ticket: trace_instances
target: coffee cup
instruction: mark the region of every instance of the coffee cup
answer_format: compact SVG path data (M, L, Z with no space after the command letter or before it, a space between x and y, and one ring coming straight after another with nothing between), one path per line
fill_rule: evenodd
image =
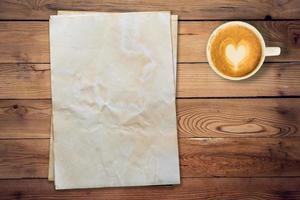
M249 24L244 22L238 21L231 21L233 22L228 22L221 25L214 30L209 38L207 45L206 52L208 61L210 66L217 74L226 79L233 80L241 80L246 79L254 75L261 67L264 61L266 56L276 56L280 55L281 50L280 47L267 47L265 46L265 42L261 34L256 28ZM260 58L258 57L256 62L253 67L252 70L240 76L233 76L226 74L220 70L220 68L213 62L212 55L212 42L221 30L223 30L228 27L233 26L233 25L237 25L238 27L242 27L246 28L252 32L258 38L257 42L260 46L260 54ZM239 48L237 51L231 44L230 48L226 48L226 53L230 51L236 51L234 55L236 57L246 51L245 48ZM225 50L223 50L224 52L223 53L225 54ZM231 34L230 31L229 34Z

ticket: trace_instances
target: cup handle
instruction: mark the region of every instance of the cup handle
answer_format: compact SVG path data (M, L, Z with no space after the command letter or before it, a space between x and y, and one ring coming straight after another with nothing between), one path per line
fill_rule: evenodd
M265 56L279 56L281 52L281 48L279 47L266 47L265 50Z

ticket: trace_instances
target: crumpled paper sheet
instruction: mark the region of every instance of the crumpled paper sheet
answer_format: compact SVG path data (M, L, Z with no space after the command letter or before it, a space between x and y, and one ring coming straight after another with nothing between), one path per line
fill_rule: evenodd
M177 66L177 45L178 37L177 39L178 31L178 16L176 15L171 15L171 24L172 44L173 63L174 77L174 83L176 89ZM48 180L50 181L54 181L54 161L53 142L52 123L52 118L51 120L50 139L49 161L48 174ZM81 11L58 11L57 14L60 15L66 15L79 16L83 14L99 13L103 13L101 12Z
M108 15L86 16L78 18L69 18L51 17L50 35L51 39L52 85L54 121L55 181L56 189L99 187L174 184L180 183L176 127L175 102L175 95L172 62L172 52L170 33L170 13L132 13L130 14L117 14L112 18ZM95 27L99 25L91 31L89 27ZM105 37L105 33L110 37Z

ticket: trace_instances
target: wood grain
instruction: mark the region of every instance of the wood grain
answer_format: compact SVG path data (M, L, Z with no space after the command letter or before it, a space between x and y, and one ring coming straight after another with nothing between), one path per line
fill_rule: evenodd
M177 107L182 185L173 187L143 187L55 191L53 184L44 179L34 179L47 177L51 107L48 21L0 21L0 81L0 134L0 199L131 199L188 199L300 199L300 179L299 98L237 99L177 99ZM182 20L201 20L206 19L223 21L181 21L179 27L179 63L177 93L177 97L231 97L300 96L300 70L298 62L300 58L300 21L249 21L262 32L268 46L281 46L282 56L267 59L268 62L295 62L293 63L266 63L257 75L251 79L239 83L226 81L215 75L206 63L190 64L197 62L206 62L205 49L207 40L213 29L227 20L239 19L300 19L300 0L249 1L237 0L222 1L218 0L189 0L185 1L175 0L126 0L122 1L114 0L28 0L24 1L14 0L1 0L0 5L0 20L46 20L59 9L68 10L115 11L115 12L134 11L170 10ZM8 98L21 100L3 100Z
M51 101L49 100L0 100L0 139L26 138L49 138L50 123L51 113Z
M14 21L6 22L0 22L0 63L49 63L48 22L18 22ZM271 62L300 61L300 21L252 21L250 23L257 27L262 33L266 41L267 46L278 46L282 48L282 55L268 58L267 61ZM183 21L185 22L180 22L179 31L178 61L182 63L187 62L207 62L205 51L208 38L213 29L222 23L221 21L203 21L193 22Z
M0 94L1 98L24 98L22 99L31 98L48 98L52 95L50 93L51 88L50 77L50 68L49 64L0 64Z
M48 169L49 142L49 139L37 139L25 140L19 139L21 140L0 140L0 178L8 179L9 178L35 178L46 177Z
M46 179L22 180L0 180L1 200L8 199L15 199L50 200L48 199L57 200L85 200L89 199L124 200L136 200L140 199L149 200L157 199L172 200L205 200L210 200L221 199L225 200L240 199L257 199L292 200L300 198L300 178L295 178L291 179L285 178L243 178L184 178L180 186L163 186L141 187L119 188L114 188L79 190L55 191L53 183L49 183Z
M231 81L223 79L218 75L205 63L196 63L192 64L182 64L178 66L177 87L177 97L247 97L270 96L300 96L300 68L298 63L265 63L257 74L247 80L239 81Z
M300 99L285 99L278 98L274 99L177 99L177 106L178 132L179 137L220 137L225 138L238 137L242 138L251 137L259 138L276 137L280 138L287 137L299 137L300 123ZM51 104L50 100L0 100L0 139L25 138L49 138L51 110Z
M243 81L236 82L232 81L228 81L223 79L214 73L212 69L205 63L196 63L192 64L178 64L177 91L177 97L181 98L186 97L241 97L246 96L250 97L267 96L300 96L300 67L298 63L265 63L262 68L253 78ZM50 77L50 68L49 64L0 64L0 99L32 99L51 98Z
M185 139L180 139L180 159L181 173L183 177L257 177L280 176L300 176L300 140L289 138L284 139L266 138L249 138L245 139L227 138L189 138Z
M28 0L24 1L12 0L2 0L0 3L0 19L48 19L50 15L56 14L56 10L78 10L101 11L126 12L131 11L151 11L172 10L172 13L180 15L180 19L264 19L268 15L275 19L289 19L300 18L299 0L283 1L278 0L270 1L265 1L253 0L249 2L241 0L230 0L226 1L218 0L203 0L199 1L195 0L188 0L184 1L176 0L167 0L163 1L159 0L125 0L121 1L115 0L49 0L45 1L41 0Z
M271 62L295 61L299 61L300 53L300 21L247 21L252 25L258 29L261 32L267 46L277 46L281 48L281 55L279 56L266 58L266 61ZM204 22L183 22L179 23L179 41L178 58L179 62L206 62L206 47L208 39L210 35L215 28L225 22L220 21L209 22L202 21Z
M16 22L12 21L10 22L0 22L0 63L40 63L49 62L49 50L48 27L48 22Z
M181 99L177 101L177 109L178 129L180 137L253 137L257 138L264 137L300 137L300 99Z
M205 138L180 138L179 142L181 174L182 177L263 177L300 176L300 138ZM31 177L46 178L48 169L49 139L34 139L4 140L0 140L0 164L0 178L18 178Z

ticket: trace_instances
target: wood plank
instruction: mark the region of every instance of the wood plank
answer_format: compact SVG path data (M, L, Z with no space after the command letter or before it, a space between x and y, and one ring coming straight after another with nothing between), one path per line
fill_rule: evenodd
M134 200L141 199L148 200L159 199L170 200L221 199L225 200L240 199L270 199L279 200L283 199L287 200L298 199L300 198L300 178L230 178L184 178L181 185L168 187L164 186L137 187L121 188L105 188L99 189L77 190L55 191L53 183L50 183L44 179L7 180L0 180L0 190L2 191L0 199L35 199L42 200L46 199L61 200L86 200L90 199L125 200Z
M300 140L298 139L287 138L283 139L269 138L237 138L187 138L185 139L180 139L180 157L181 173L183 177L257 177L280 176L300 176Z
M34 178L47 177L48 172L49 144L49 139L32 139L28 140L0 140L0 178Z
M238 91L241 96L248 96L252 95L257 96L267 96L269 92L273 95L299 95L299 90L297 81L299 81L298 76L299 72L298 67L293 64L285 64L285 66L277 64L271 64L275 69L266 74L270 76L267 80L264 76L256 76L255 79L261 78L266 83L259 81L250 81L244 84L222 80L210 71L208 67L186 64L186 65L179 65L179 74L178 95L179 97L190 96L202 96L211 95L213 96L219 94L223 91L224 83L228 83L225 87L227 88L226 93L229 96L234 96L237 91L238 87L243 86L242 90ZM48 65L8 65L1 65L1 80L3 87L0 87L2 98L26 98L27 96L33 98L41 98L50 97L49 76ZM213 88L206 88L203 84L202 80L205 78L204 82L207 83L210 78L210 75L217 80L211 80L216 82L209 85ZM46 68L41 70L41 75L38 68ZM288 80L281 80L286 76ZM202 70L208 71L203 74ZM207 64L199 64L203 66ZM288 90L287 93L283 91Z
M177 91L177 97L181 98L184 97L242 97L246 96L250 97L267 96L300 96L300 63L265 63L262 68L253 78L242 81L229 81L220 77L205 63L195 63L193 64L178 64ZM50 77L50 68L49 64L0 64L0 99L32 99L51 98Z
M281 47L282 51L280 56L272 57L267 58L266 61L271 62L294 61L299 61L300 55L300 21L247 21L252 25L258 29L262 34L265 40L266 46L276 46ZM204 22L179 22L179 41L178 58L179 62L206 62L206 47L208 39L210 35L215 28L225 22L222 21L208 22L202 21Z
M0 94L1 98L24 98L22 99L31 98L48 98L51 96L50 91L51 87L50 86L50 68L49 64L0 64Z
M239 81L230 81L224 79L218 75L205 63L196 63L192 64L182 64L178 66L177 87L177 97L238 97L279 96L300 96L300 67L298 63L265 63L257 74L247 80Z
M49 50L48 27L48 22L16 22L13 21L9 22L0 22L0 63L49 63Z
M276 99L177 99L177 106L178 132L179 137L220 137L224 138L231 137L242 137L240 138L251 137L259 138L266 137L299 137L300 133L300 98L288 99L274 98ZM0 139L25 138L49 138L51 110L51 100L0 100Z
M29 0L25 1L11 0L2 0L0 3L0 19L48 19L50 14L51 15L55 14L57 10L78 10L101 11L126 12L131 11L153 11L170 10L175 14L179 15L181 19L263 19L268 15L275 19L289 19L300 18L300 14L299 0L285 1L264 1L254 0L250 2L246 2L242 0L230 0L226 1L218 0L200 0L202 1L190 0L183 1L177 0L168 0L164 1L158 0L124 0L121 2L117 0L62 0L58 1L54 0L49 0L45 1L39 0Z
M18 22L14 21L6 22L0 22L0 63L49 63L48 22ZM266 59L270 62L300 61L300 21L252 21L250 23L257 27L262 33L268 46L278 46L282 48L282 54L283 55ZM206 21L190 22L184 21L185 22L180 22L179 29L178 61L182 63L185 62L207 62L206 58L205 51L208 38L213 29L224 22Z
M182 177L263 177L300 176L300 139L298 138L212 138L180 138L179 142L181 174ZM0 164L0 178L4 179L13 178L27 178L31 177L46 178L48 174L47 172L48 166L48 159L49 139L20 139L16 140L0 140Z
M50 125L51 111L51 100L0 100L0 139L25 138L49 138Z
M258 138L263 137L300 137L300 99L181 99L177 101L177 116L179 136L182 137L254 137Z

